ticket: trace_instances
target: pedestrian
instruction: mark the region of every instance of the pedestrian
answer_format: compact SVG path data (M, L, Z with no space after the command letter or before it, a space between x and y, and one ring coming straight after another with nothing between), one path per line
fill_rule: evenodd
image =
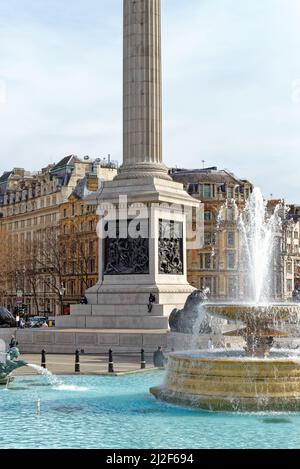
M18 344L14 335L12 335L11 340L9 345L9 349L16 348Z
M25 320L22 318L21 318L19 326L21 329L24 329L25 325Z
M165 366L165 362L166 360L161 347L159 346L157 350L154 352L153 357L153 361L154 367L158 368L162 368Z
M84 295L81 297L80 304L88 304L88 300L86 296Z

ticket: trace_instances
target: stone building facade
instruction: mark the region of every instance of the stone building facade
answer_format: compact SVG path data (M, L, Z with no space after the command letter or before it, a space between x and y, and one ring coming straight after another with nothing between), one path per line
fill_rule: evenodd
M20 168L16 168L3 174L0 178L0 227L2 239L7 236L11 241L11 251L10 256L14 261L5 275L6 282L1 289L1 304L13 310L16 304L16 290L22 290L23 294L22 304L26 306L27 314L59 314L62 309L62 303L59 291L64 279L61 264L62 258L55 264L55 256L59 258L56 241L59 237L60 221L62 214L61 206L69 203L68 199L78 186L79 182L91 173L99 180L112 179L117 173L116 167L110 163L102 164L100 160L93 161L87 158L81 160L76 156L72 155L62 159L59 163L50 165L37 172L28 172ZM45 252L41 255L41 241L42 239ZM46 249L49 255L47 259Z
M226 170L219 170L215 167L197 170L172 169L171 174L173 179L178 182L182 182L187 192L195 198L201 200L204 204L204 245L202 249L188 251L188 280L196 288L208 287L211 292L211 297L215 299L232 299L243 295L245 288L245 279L241 271L241 243L237 225L238 215L243 208L252 191L253 186L249 181L240 179Z
M288 221L287 226L285 241L286 241L286 248L287 264L286 271L291 279L287 278L287 283L285 287L286 295L290 297L290 292L296 289L300 291L300 206L295 204L289 204L289 210L287 216Z
M98 277L98 260L99 256L98 247L99 246L96 228L98 217L96 213L96 206L88 203L88 197L96 193L99 188L100 180L95 174L89 174L79 182L76 187L69 197L67 201L60 206L60 215L59 242L65 255L63 270L63 284L65 288L64 303L64 314L69 313L70 305L79 303L84 295L86 290L96 284Z
M299 239L300 233L300 207L297 205L287 204L283 201L277 201L271 200L267 204L273 206L279 203L283 205L280 213L282 218L282 228L278 242L280 249L277 265L278 265L277 274L277 288L278 296L286 300L291 300L295 289L300 290L300 243Z

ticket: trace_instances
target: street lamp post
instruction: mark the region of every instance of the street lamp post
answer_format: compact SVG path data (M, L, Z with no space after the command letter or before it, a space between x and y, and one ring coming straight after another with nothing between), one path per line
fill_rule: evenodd
M20 318L20 310L22 306L23 302L23 291L21 288L17 288L16 295L16 319L17 327L19 326Z
M61 315L63 315L63 298L66 290L63 284L62 283L59 289L59 291L61 306Z

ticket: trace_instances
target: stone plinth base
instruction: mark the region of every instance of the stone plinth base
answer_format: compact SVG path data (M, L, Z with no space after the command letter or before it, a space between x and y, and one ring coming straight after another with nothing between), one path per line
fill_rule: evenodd
M18 330L16 335L21 353L40 353L43 348L47 353L68 354L74 354L76 349L83 349L85 353L107 353L110 348L116 352L139 352L143 348L145 351L152 352L159 346L166 347L167 343L167 334L165 330L148 330L96 329L63 329L59 330L52 328L48 330L38 329Z
M136 282L142 279L131 279L132 285L121 286L117 285L105 286L98 284L88 290L86 294L88 301L88 305L71 305L71 316L58 316L56 319L56 328L60 329L71 328L110 329L163 329L168 330L168 319L170 314L174 308L181 308L186 300L187 296L193 292L194 288L187 283L183 283L178 285L165 285L161 286L153 285L137 285ZM156 302L153 304L151 313L148 312L148 305L150 293L155 294Z
M199 334L197 337L191 334L172 332L168 332L168 350L177 351L185 351L198 349L200 350L207 349L208 343L210 338L212 338L212 341L215 348L224 348L228 349L239 348L243 348L244 344L244 339L237 337L226 337L221 334Z

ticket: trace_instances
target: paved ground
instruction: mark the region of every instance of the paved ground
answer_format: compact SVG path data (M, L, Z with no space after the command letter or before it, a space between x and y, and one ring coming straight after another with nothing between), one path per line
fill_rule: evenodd
M48 370L55 374L74 374L75 370L75 355L64 355L48 354L46 357L46 365ZM80 372L83 374L100 374L107 373L108 369L108 356L92 355L80 355ZM120 356L116 353L114 356L114 371L117 373L124 373L140 371L141 370L140 359L140 355ZM33 364L41 365L41 358L40 354L24 354L19 358ZM36 371L29 367L24 367L15 371L14 376L36 374ZM153 369L152 359L152 355L146 355L146 369Z

